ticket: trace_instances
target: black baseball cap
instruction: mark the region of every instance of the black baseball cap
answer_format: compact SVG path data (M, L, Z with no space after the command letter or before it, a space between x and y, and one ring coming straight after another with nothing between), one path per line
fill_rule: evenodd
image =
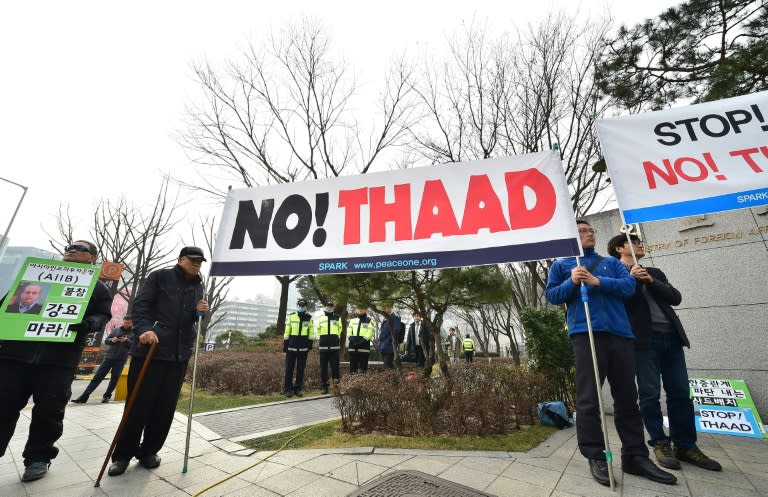
M306 306L307 304L306 300L304 299L300 299L297 301L297 305L302 306Z
M189 246L182 248L180 252L179 257L180 258L185 256L191 259L202 259L202 261L207 261L201 248L193 246Z

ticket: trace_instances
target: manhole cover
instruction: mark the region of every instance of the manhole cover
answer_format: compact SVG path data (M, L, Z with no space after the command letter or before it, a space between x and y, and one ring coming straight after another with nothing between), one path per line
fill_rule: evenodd
M346 497L483 497L494 497L490 494L484 493L463 485L458 484L417 471L410 470L391 473L377 479Z

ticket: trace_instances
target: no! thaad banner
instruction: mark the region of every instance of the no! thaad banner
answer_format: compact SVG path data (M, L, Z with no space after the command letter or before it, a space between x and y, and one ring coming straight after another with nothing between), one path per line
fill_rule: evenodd
M211 268L211 275L329 274L457 267L580 255L580 249L564 173L557 153L549 151L536 154L293 183L230 191L224 208Z
M77 333L69 330L69 326L82 321L88 303L99 276L100 268L96 266L53 260L34 258L27 258L24 263L0 309L0 340L73 342Z
M597 121L597 130L618 202L627 224L690 216L768 204L768 91L680 108Z

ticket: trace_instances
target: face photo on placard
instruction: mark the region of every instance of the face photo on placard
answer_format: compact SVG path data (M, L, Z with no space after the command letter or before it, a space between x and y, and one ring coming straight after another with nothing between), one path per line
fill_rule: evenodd
M7 306L6 313L29 314L39 314L50 290L50 284L34 282L22 281L12 296L10 304Z

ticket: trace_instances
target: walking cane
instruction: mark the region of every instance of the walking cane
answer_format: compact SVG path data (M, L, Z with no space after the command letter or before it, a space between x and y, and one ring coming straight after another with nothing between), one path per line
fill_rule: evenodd
M196 370L198 358L200 336L202 319L204 315L203 311L198 311L197 314L198 319L197 326L197 335L195 341L193 365L190 396L188 407L188 414L186 438L182 475L188 472L188 462L191 434L192 419L196 379Z
M138 376L135 385L127 402L118 428L108 452L95 483L93 487L99 487L101 479L116 445L121 435L139 392L142 382L157 346L157 342L151 343L151 345Z
M596 351L589 306L588 289L586 284L583 281L580 286L580 294L585 310L593 367L595 378L597 395L600 414L601 425L605 448L605 454L608 470L610 488L613 492L615 488L612 461L612 454L609 443L605 418L601 387L600 378L596 356ZM576 258L577 265L581 265L578 255Z

